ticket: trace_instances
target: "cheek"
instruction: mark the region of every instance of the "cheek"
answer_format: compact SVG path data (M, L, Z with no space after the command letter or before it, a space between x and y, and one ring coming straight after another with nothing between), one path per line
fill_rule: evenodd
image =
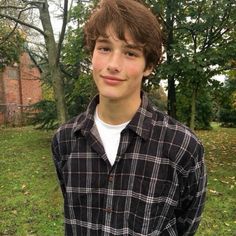
M104 66L104 60L100 57L95 54L94 54L92 58L92 67L93 71L97 71L101 70Z
M138 79L143 78L144 68L142 64L140 65L130 65L127 69L128 76L131 77Z

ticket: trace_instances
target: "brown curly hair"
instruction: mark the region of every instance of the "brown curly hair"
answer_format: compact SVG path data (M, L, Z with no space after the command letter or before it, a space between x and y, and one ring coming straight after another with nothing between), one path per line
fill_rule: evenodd
M85 25L84 30L85 40L85 44L89 51L92 53L94 49L96 41L99 36L107 37L106 30L108 26L112 26L117 35L120 40L126 41L125 36L125 30L129 31L134 41L139 44L143 45L145 60L146 58L146 67L153 67L157 65L161 62L162 56L162 43L163 39L162 35L161 26L154 14L145 6L140 1L132 0L101 0L97 6L93 11L89 19Z

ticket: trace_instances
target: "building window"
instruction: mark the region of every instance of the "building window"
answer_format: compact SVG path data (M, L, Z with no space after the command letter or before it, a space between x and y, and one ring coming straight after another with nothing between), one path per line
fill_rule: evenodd
M19 77L18 70L15 68L9 68L8 71L8 78L11 79L19 79Z

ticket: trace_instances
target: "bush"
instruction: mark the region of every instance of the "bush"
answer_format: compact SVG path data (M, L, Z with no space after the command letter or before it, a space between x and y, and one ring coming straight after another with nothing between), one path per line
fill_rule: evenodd
M200 130L207 130L211 129L211 125L210 124L212 120L213 114L211 97L209 93L206 89L202 89L199 93L196 102L196 110L195 125L195 129ZM177 119L188 126L190 125L191 107L191 92L186 90L187 91L177 91Z
M56 105L54 101L47 100L43 100L31 106L32 110L36 110L37 111L31 119L31 123L36 126L37 127L35 128L48 130L57 128L59 124L57 118L57 116Z
M219 120L222 126L225 127L236 127L236 109L232 109L231 107L231 109L221 108L220 111L219 116Z

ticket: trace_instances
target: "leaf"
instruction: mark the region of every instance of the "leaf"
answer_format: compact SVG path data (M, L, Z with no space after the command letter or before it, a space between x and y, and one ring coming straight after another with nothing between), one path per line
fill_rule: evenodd
M13 210L12 213L15 215L17 215L17 210Z
M224 195L222 193L218 192L215 190L209 189L208 191L214 195L220 196L218 195Z
M220 180L220 182L225 184L229 184L229 182L228 181Z
M21 188L23 191L26 187L26 185L24 183Z

